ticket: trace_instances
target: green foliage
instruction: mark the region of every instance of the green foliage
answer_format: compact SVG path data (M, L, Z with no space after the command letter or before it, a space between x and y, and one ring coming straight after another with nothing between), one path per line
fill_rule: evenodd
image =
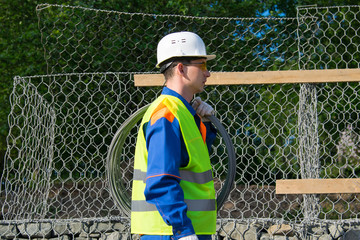
M6 137L9 130L7 119L10 109L9 97L12 90L13 77L17 75L36 75L45 74L50 72L57 73L70 71L61 63L65 59L55 58L60 54L53 51L54 60L60 67L54 69L52 64L47 66L42 41L35 9L37 4L47 3L60 4L54 0L41 1L23 0L1 0L0 5L0 20L1 24L0 39L0 92L1 96L0 113L0 165L3 169L3 159L6 149ZM153 70L155 59L153 53L157 42L161 36L130 46L123 46L124 41L129 37L133 38L135 44L137 38L146 32L152 31L154 36L160 35L157 31L161 26L154 25L141 28L136 28L125 21L119 23L117 27L127 34L107 38L106 20L100 15L95 18L85 20L84 24L75 24L67 26L73 29L74 37L69 43L80 43L78 53L69 64L75 65L79 64L79 71L86 71L88 67L85 63L91 61L89 56L93 56L91 69L109 69L113 71L125 71L129 69L145 70ZM64 5L76 5L91 8L129 12L140 12L152 14L170 14L205 17L259 17L264 11L269 10L270 15L275 17L282 16L292 17L296 16L296 6L313 4L313 1L307 0L290 1L286 0L257 1L253 0L238 1L234 0L215 1L207 0L171 0L147 1L143 0L125 1L67 0L60 3ZM231 105L231 109L226 114L243 110L238 115L237 129L231 129L244 137L250 142L255 143L260 149L252 149L248 146L248 152L243 156L250 157L240 163L255 169L258 160L268 163L273 170L274 176L278 176L278 169L286 168L286 164L292 164L293 148L285 148L287 159L280 158L277 153L281 149L276 149L274 145L283 146L287 144L276 139L278 134L276 126L270 126L271 134L274 138L268 136L264 130L269 127L268 121L275 119L282 128L285 134L292 135L292 122L286 127L283 122L291 112L282 111L283 115L276 115L280 107L270 103L276 100L290 104L298 99L282 99L282 92L275 96L263 88L251 96L251 101L247 102L243 93L239 92L236 101L247 103L243 105L237 104ZM184 21L172 28L175 23L169 23L167 31L178 30L193 30L214 40L210 47L219 45L218 51L226 52L222 58L218 60L212 71L242 71L247 64L249 70L263 70L267 68L266 62L261 66L264 56L272 55L266 60L273 65L273 70L294 69L295 62L278 61L281 59L291 59L291 51L287 51L289 55L281 55L283 48L297 48L289 42L282 46L278 46L277 53L271 53L271 47L263 51L259 49L251 50L259 39L254 38L255 34L250 32L245 36L240 35L246 26L246 22L241 23L235 20L226 25L214 20L213 28L205 27L201 19L189 27ZM253 38L241 53L235 56L232 55L234 46L219 46L221 40L233 41L242 37L249 39ZM270 25L262 29L261 24L255 23L252 28L263 31L267 31L268 35L273 37L281 35L288 36L292 32L284 32L282 28L272 29ZM357 0L326 1L317 1L318 6L359 4ZM100 49L81 45L80 32L85 33L85 37L93 39L94 45L102 45ZM109 62L115 62L110 67L96 55L96 51L109 51ZM59 19L70 20L66 12L58 13L49 11L50 16L55 16ZM270 119L262 119L258 125L246 122L246 115L256 123L261 112ZM326 32L327 36L338 35L352 35L356 32ZM260 45L271 46L271 38L261 39ZM352 49L357 48L348 38L342 41ZM134 62L130 60L123 66L121 62L121 57L134 58ZM255 61L249 60L248 53L259 56ZM91 29L84 29L85 23L94 22ZM113 53L122 49L122 55L117 59ZM220 99L215 90L212 102ZM140 52L148 58L136 59ZM52 37L60 36L61 33L54 30ZM331 63L335 65L344 66L343 61ZM109 103L116 101L113 96L108 96ZM343 56L344 60L359 57L355 56ZM65 41L70 36L63 36L59 41ZM81 59L81 54L86 52L91 53ZM242 59L244 65L237 64L237 59ZM246 142L241 141L239 146L245 146ZM329 122L327 127L333 127L333 122ZM55 39L48 39L50 46ZM267 96L259 100L258 95ZM342 113L334 113L335 118ZM131 57L127 48L132 50ZM246 163L250 158L255 161ZM332 108L331 103L325 108ZM141 99L142 95L133 97ZM51 21L43 24L52 24ZM223 97L227 96L225 91ZM234 26L237 26L234 33ZM245 131L240 131L244 127Z
M10 105L9 98L12 88L13 76L20 75L39 74L44 73L44 62L41 55L41 51L40 34L37 28L37 24L35 12L36 1L4 0L0 2L0 19L2 32L0 30L0 73L1 71L0 86L1 101L0 108L0 149L1 169L3 169L3 159L6 149L6 137L9 130L7 121L7 117L10 111Z

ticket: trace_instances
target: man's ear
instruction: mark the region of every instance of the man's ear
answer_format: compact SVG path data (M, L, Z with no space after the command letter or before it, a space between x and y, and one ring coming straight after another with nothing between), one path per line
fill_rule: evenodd
M182 63L178 63L176 67L176 74L181 75L185 74L184 73L184 65Z

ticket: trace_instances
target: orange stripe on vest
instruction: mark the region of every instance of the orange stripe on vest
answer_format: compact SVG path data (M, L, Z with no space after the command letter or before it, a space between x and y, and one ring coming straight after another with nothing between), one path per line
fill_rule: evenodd
M200 132L202 136L204 143L206 142L206 136L207 132L206 131L206 126L202 123L204 122L200 121Z
M150 122L152 126L158 120L163 117L167 119L168 121L172 123L175 117L166 106L162 103L160 103L156 109L154 111L151 117Z

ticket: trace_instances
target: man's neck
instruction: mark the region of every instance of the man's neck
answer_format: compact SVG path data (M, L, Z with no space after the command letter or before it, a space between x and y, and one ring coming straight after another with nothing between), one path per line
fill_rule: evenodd
M182 96L186 101L190 103L192 99L194 94L193 94L189 91L183 86L182 85L168 84L167 87L172 90L176 92Z

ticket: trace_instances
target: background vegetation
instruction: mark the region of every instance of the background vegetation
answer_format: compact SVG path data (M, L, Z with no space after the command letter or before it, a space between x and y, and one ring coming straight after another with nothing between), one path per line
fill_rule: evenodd
M46 74L46 64L44 60L44 52L41 43L41 36L38 27L38 22L35 9L37 4L46 3L69 5L77 5L91 8L111 10L126 12L139 12L157 14L172 14L192 16L241 17L254 17L265 16L282 17L287 16L292 17L296 16L296 6L311 5L315 3L319 6L352 5L358 4L358 0L322 0L318 1L308 0L271 0L267 1L249 0L224 0L220 1L202 0L161 0L157 1L143 0L135 0L131 1L123 0L114 0L108 1L98 0L78 1L80 0L58 1L52 0L44 1L22 0L0 0L0 71L1 73L0 80L0 166L3 170L3 161L6 150L6 139L9 129L7 121L7 117L10 111L10 105L9 96L12 90L13 77L17 75L25 76L32 75Z

